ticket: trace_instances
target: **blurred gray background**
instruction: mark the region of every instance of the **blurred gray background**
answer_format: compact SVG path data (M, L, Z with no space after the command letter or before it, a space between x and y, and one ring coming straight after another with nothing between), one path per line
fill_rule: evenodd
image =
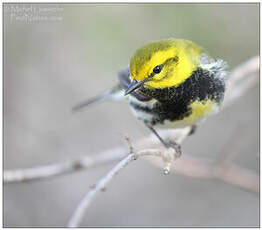
M72 159L84 155L92 156L104 150L125 144L123 135L127 134L134 140L147 136L150 132L132 116L126 102L100 104L80 113L72 114L70 110L75 104L112 86L117 82L116 74L121 69L126 67L134 51L147 42L172 37L192 40L207 49L211 55L226 60L232 68L259 53L259 4L57 4L30 4L24 5L4 4L4 169L25 168ZM105 193L98 195L88 211L81 226L106 227L168 227L201 226L209 227L244 226L254 227L259 225L259 195L216 180L195 179L175 174L164 176L162 170L143 160L139 160L128 167L114 180ZM91 185L107 173L115 164L109 165L39 182L4 185L4 227L60 227L65 226L77 205ZM244 137L239 142L241 150L236 160L240 165L259 173L259 89L257 85L233 105L205 122L183 145L184 151L191 154L216 158L238 126L244 126Z

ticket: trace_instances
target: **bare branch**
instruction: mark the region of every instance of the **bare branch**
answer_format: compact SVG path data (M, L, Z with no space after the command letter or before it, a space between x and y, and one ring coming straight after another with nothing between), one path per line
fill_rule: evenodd
M143 150L136 153L132 153L130 154L122 160L104 177L96 184L95 188L94 188L90 190L79 204L70 220L68 224L68 227L78 227L82 219L86 209L89 207L92 201L96 194L100 191L105 191L106 186L110 183L115 176L130 163L135 160L143 156L150 156L161 157L163 161L167 163L173 159L175 155L175 151L171 149L164 151L157 150L153 149L146 149L148 150Z
M195 156L184 154L182 158L176 161L176 164L172 165L170 169L173 172L194 178L209 178L218 179L230 184L246 189L253 192L258 193L259 191L259 176L255 172L241 167L233 163L234 158L235 159L239 152L240 147L243 145L243 141L238 140L246 140L245 136L247 133L244 125L242 124L236 128L226 144L222 149L221 153L217 159L212 159L204 157L199 156ZM157 159L150 159L150 161L159 167L164 167Z
M80 202L69 222L67 227L78 227L84 216L86 209L89 207L95 196L100 191L105 191L106 187L118 173L130 163L142 156L156 156L152 158L147 159L161 168L163 163L168 166L164 170L171 170L174 172L187 176L195 178L208 178L219 179L230 184L235 185L253 192L258 193L259 191L259 179L257 174L249 170L240 167L232 163L230 163L233 158L232 157L226 158L219 164L214 164L212 159L201 157L196 157L185 154L183 154L183 158L177 160L175 164L170 164L176 159L174 150L172 149L167 150L155 149L146 149L134 154L134 149L129 138L126 138L131 152L133 152L121 161L104 177L99 181L95 188L89 191L86 195ZM187 136L187 134L190 130L183 129L183 130L177 133L182 134L177 140L180 145ZM173 135L176 133L167 130L160 134L166 137L168 135ZM235 151L230 145L226 145L225 152L229 150ZM162 158L162 164L158 160L156 157ZM235 131L232 136L235 138ZM166 171L163 172L167 175ZM239 132L239 129L235 130ZM158 144L159 147L162 146Z
M236 67L231 73L228 78L227 84L226 82L227 87L223 104L223 107L226 107L232 104L232 103L246 92L257 84L258 80L259 62L259 58L260 57L256 56L242 64Z
M39 166L31 168L24 169L6 170L4 172L4 183L12 183L32 181L36 180L49 179L47 178L63 175L81 170L88 169L93 167L102 165L108 163L113 162L122 158L127 155L127 151L123 147L120 147L105 151L101 154L96 155L91 158L90 156L86 156L80 157L76 159L49 165Z
M233 85L236 85L243 80L245 80L247 76L248 76L252 73L257 72L259 69L259 56L255 56L253 57L247 61L237 66L231 73L229 77L229 80L227 84L229 90L235 86Z
M171 172L179 174L193 178L210 179L218 179L232 185L234 185L252 192L257 193L259 192L259 177L256 173L251 170L241 167L233 163L227 164L215 164L213 159L202 157L196 157L183 153L183 157L177 160L175 164L172 164L170 168ZM154 164L159 167L164 167L156 158L151 158L147 160L150 160Z
M219 179L229 184L237 186L241 188L243 188L256 193L259 193L259 178L258 174L248 169L243 168L238 166L235 164L231 163L230 165L220 165L216 167L213 171L214 177L215 178Z

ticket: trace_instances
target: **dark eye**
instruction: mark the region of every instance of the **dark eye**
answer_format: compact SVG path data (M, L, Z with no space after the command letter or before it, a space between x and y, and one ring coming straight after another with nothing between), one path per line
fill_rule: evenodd
M161 72L162 68L162 67L163 66L159 65L157 66L153 69L153 71L156 75L157 74Z

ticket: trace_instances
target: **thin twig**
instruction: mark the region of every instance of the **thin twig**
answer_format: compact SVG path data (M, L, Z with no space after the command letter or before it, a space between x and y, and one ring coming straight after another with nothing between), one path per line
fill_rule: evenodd
M30 168L25 169L5 170L4 173L4 183L10 183L25 182L45 179L49 179L50 177L54 177L71 173L81 170L87 169L109 163L113 162L122 158L128 154L124 147L119 147L111 150L104 151L103 153L91 157L87 156L80 157L76 159L58 163Z
M229 184L234 185L247 190L255 193L259 193L259 178L258 174L248 169L243 168L235 164L231 163L230 165L218 165L213 171L214 178L220 179L221 180Z
M208 158L200 157L193 157L183 153L183 159L178 159L175 165L172 165L171 170L178 173L195 178L214 178L219 179L230 184L238 186L257 193L259 192L259 185L258 183L259 179L257 174L249 170L240 167L232 163L230 164L224 164L223 162L219 164L214 164L212 160ZM105 191L106 187L118 173L130 163L135 160L142 156L152 156L161 157L164 164L171 166L171 162L175 160L175 152L170 149L165 151L157 149L147 149L137 152L139 153L132 153L130 154L116 165L106 176L101 179L95 187L87 193L85 197L81 200L78 206L72 216L68 224L68 227L78 227L84 216L86 209L89 207L95 196L100 191ZM133 152L134 150L129 138L126 138L131 151ZM150 158L151 161L156 162L156 158ZM184 140L181 138L178 143L180 143ZM184 137L186 137L186 132L184 132ZM160 162L157 162L158 167Z
M196 157L185 153L183 153L183 157L177 160L176 163L171 165L170 170L171 172L192 178L205 179L218 179L232 185L238 186L240 188L245 189L251 192L259 193L259 177L256 173L251 170L241 167L233 163L227 164L218 164L214 163L214 159L209 158L200 156ZM157 159L153 158L147 159L152 163L158 167L164 167Z
M229 77L228 89L229 89L235 85L239 82L243 80L245 76L247 76L254 72L257 72L259 69L259 56L254 56L247 61L237 66L231 73Z
M259 63L259 56L254 56L256 57L253 57L247 61L239 65L231 72L229 76L226 84L227 89L226 89L224 101L223 106L224 107L230 106L234 101L246 92L251 88L255 86L258 81Z
M200 156L191 156L187 154L183 154L183 158L179 159L170 169L171 171L182 175L187 176L194 178L209 178L218 179L228 183L248 190L257 193L259 192L259 176L254 172L248 169L246 169L235 164L233 162L239 152L239 149L242 145L244 141L239 141L239 138L243 140L247 134L245 128L242 124L236 128L219 155L218 159L213 159ZM161 163L157 159L151 158L150 161L159 167L163 167Z
M150 156L161 157L165 162L167 158L167 155L171 154L170 153L170 149L165 152L157 150L151 149L146 149L148 150L143 150L136 153L132 153L130 154L122 160L104 177L96 184L95 188L91 189L81 201L75 211L70 220L68 224L68 227L78 227L82 219L86 209L89 207L92 201L96 194L100 191L104 191L106 187L119 172L123 169L130 163L135 160L143 156Z

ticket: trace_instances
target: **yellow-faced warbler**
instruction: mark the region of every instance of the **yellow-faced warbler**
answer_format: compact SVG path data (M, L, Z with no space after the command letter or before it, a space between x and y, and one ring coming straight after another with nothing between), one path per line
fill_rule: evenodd
M131 59L129 67L118 74L119 84L109 90L74 107L73 110L78 110L90 104L108 99L128 98L131 109L135 116L145 124L158 138L163 143L165 147L171 147L175 149L177 154L181 155L181 150L179 145L173 141L163 140L152 126L159 125L167 125L175 128L188 126L192 126L192 133L195 128L197 123L211 114L217 112L223 100L225 89L225 82L227 74L226 70L227 66L226 62L220 59L216 60L212 59L203 49L191 41L179 39L166 39L146 44L135 52Z

